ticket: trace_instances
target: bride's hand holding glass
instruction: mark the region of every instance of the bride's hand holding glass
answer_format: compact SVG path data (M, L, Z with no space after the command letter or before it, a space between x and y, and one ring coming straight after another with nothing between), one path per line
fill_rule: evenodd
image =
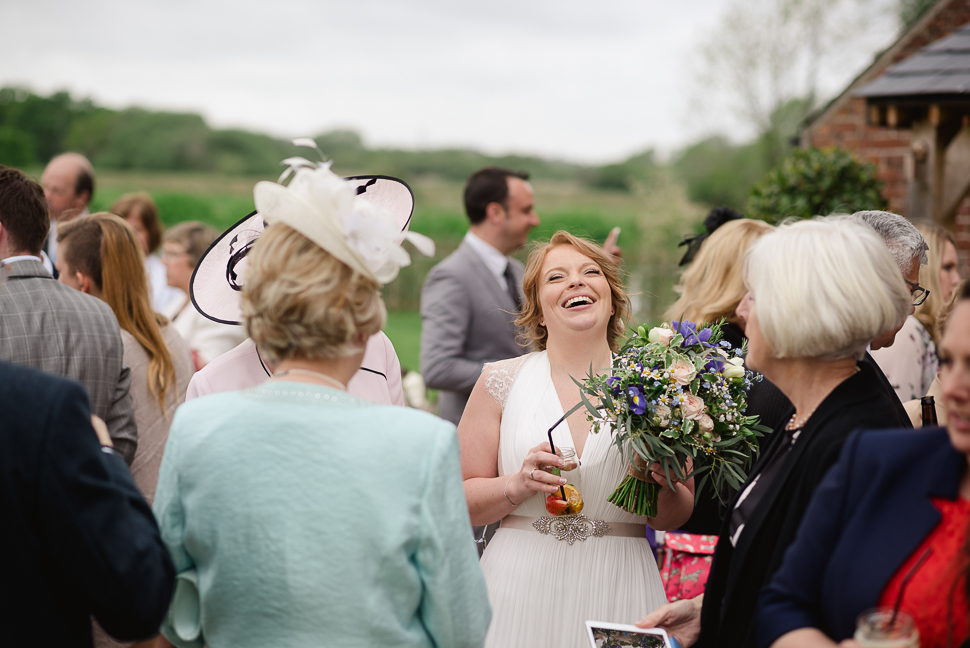
M545 470L554 466L561 469L565 464L562 458L557 454L552 454L549 442L544 442L532 448L526 456L520 469L511 480L506 491L513 503L517 506L537 493L553 494L559 491L559 487L566 484L566 479Z

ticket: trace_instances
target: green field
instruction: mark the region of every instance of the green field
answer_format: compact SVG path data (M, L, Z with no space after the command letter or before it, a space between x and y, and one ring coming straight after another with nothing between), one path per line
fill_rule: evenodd
M662 175L650 185L630 192L595 190L574 181L535 180L534 185L541 225L533 231L532 240L543 241L560 228L601 242L615 225L622 228L619 243L623 248L627 285L634 302L635 318L642 323L657 323L664 309L676 298L673 290L678 274L676 263L682 251L676 248L682 236L696 231L705 209L688 201L683 186ZM462 183L426 176L407 179L415 194L415 212L411 228L436 240L437 254L429 259L413 253L413 265L403 269L398 279L385 287L384 293L389 312L387 330L405 367L417 369L421 322L417 312L423 280L430 268L457 247L468 226L461 203ZM253 210L252 187L259 180L275 180L275 177L240 177L195 173L104 172L98 175L93 210L107 210L122 193L147 190L157 202L166 227L185 220L200 220L223 230ZM523 250L518 255L523 262L529 250ZM35 169L31 175L38 178L41 170Z
M402 368L419 371L419 357L421 326L421 318L419 313L415 311L389 311L387 323L384 330L395 346Z

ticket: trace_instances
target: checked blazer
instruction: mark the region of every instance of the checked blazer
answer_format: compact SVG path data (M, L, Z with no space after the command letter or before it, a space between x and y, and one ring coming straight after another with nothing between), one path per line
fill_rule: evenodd
M78 381L86 388L93 413L105 421L116 449L130 466L137 444L137 430L129 388L131 379L129 368L123 365L123 346L118 323L110 307L101 300L73 289L54 280L38 260L20 260L3 265L0 280L0 359Z

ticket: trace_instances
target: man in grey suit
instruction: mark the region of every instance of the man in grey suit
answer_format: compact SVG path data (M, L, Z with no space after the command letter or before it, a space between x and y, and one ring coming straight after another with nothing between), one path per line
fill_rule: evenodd
M465 209L470 222L470 228L459 248L431 270L424 285L421 302L422 326L421 351L421 370L427 386L439 390L439 416L457 425L469 396L485 363L518 356L527 351L516 340L518 332L514 324L522 298L521 286L524 269L521 263L508 256L526 244L530 230L540 223L534 205L534 194L526 173L489 166L474 173L467 182L464 194Z
M118 323L110 307L101 300L59 283L45 269L40 260L41 250L50 226L48 207L42 187L18 170L0 166L0 261L4 275L4 290L0 292L0 359L76 380L86 388L94 413L106 422L116 450L130 466L137 444L137 431L129 388L131 378L129 368L123 365L123 347Z
M514 323L523 299L522 288L523 264L508 256L526 244L530 230L540 223L534 205L534 194L526 173L488 166L474 173L465 184L464 201L470 227L458 249L433 268L426 279L421 298L422 329L420 363L426 387L439 389L439 416L457 425L468 399L485 363L519 356L528 350L517 343L518 330ZM480 555L497 527L472 527Z

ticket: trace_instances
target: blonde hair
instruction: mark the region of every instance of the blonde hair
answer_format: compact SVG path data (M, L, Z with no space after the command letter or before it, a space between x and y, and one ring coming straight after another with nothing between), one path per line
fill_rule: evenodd
M845 217L828 217L802 221L782 226L754 243L745 256L744 278L755 302L759 325L776 358L813 358L828 360L861 356L867 344L878 335L901 325L909 313L911 297L893 257L880 236L869 227Z
M539 300L539 279L545 259L550 250L560 245L570 245L597 264L609 284L614 312L609 321L607 332L607 339L610 347L615 353L619 348L619 339L625 329L625 322L630 319L631 307L629 298L623 288L618 266L598 245L586 239L574 236L568 232L561 230L555 233L547 243L536 243L528 258L523 280L525 299L522 311L514 323L523 330L519 337L524 344L533 346L538 350L545 350L548 339L548 330L540 322L544 319Z
M944 333L950 316L957 303L967 298L963 294L966 289L967 284L967 280L963 280L955 286L950 298L941 308L937 315L937 318L933 333L936 339L942 339Z
M663 317L666 322L684 320L699 323L713 323L723 319L736 324L739 320L735 313L738 305L746 293L742 270L744 254L753 243L766 234L775 230L774 226L763 221L750 219L739 219L723 224L704 241L696 257L682 275L680 284L677 288L681 294L677 301L668 308Z
M385 324L386 311L378 283L356 272L295 230L283 224L278 223L266 228L249 253L241 304L246 329L268 361L275 363L292 358L323 359L341 357L361 350L359 337L376 334Z
M120 217L104 212L99 212L82 219L75 219L58 225L58 242L64 246L59 251L71 272L81 271L90 276L117 318L120 327L132 335L145 350L149 358L147 377L149 391L160 405L163 415L168 418L166 402L169 391L176 393L176 375L172 358L160 328L168 323L166 318L153 312L143 256L134 228Z
M941 227L933 224L921 224L916 227L922 235L928 246L928 254L927 273L921 277L921 284L930 291L926 300L916 308L915 316L930 333L935 344L939 344L940 338L936 325L946 304L939 279L946 242L951 243L956 248L955 241L951 234Z

